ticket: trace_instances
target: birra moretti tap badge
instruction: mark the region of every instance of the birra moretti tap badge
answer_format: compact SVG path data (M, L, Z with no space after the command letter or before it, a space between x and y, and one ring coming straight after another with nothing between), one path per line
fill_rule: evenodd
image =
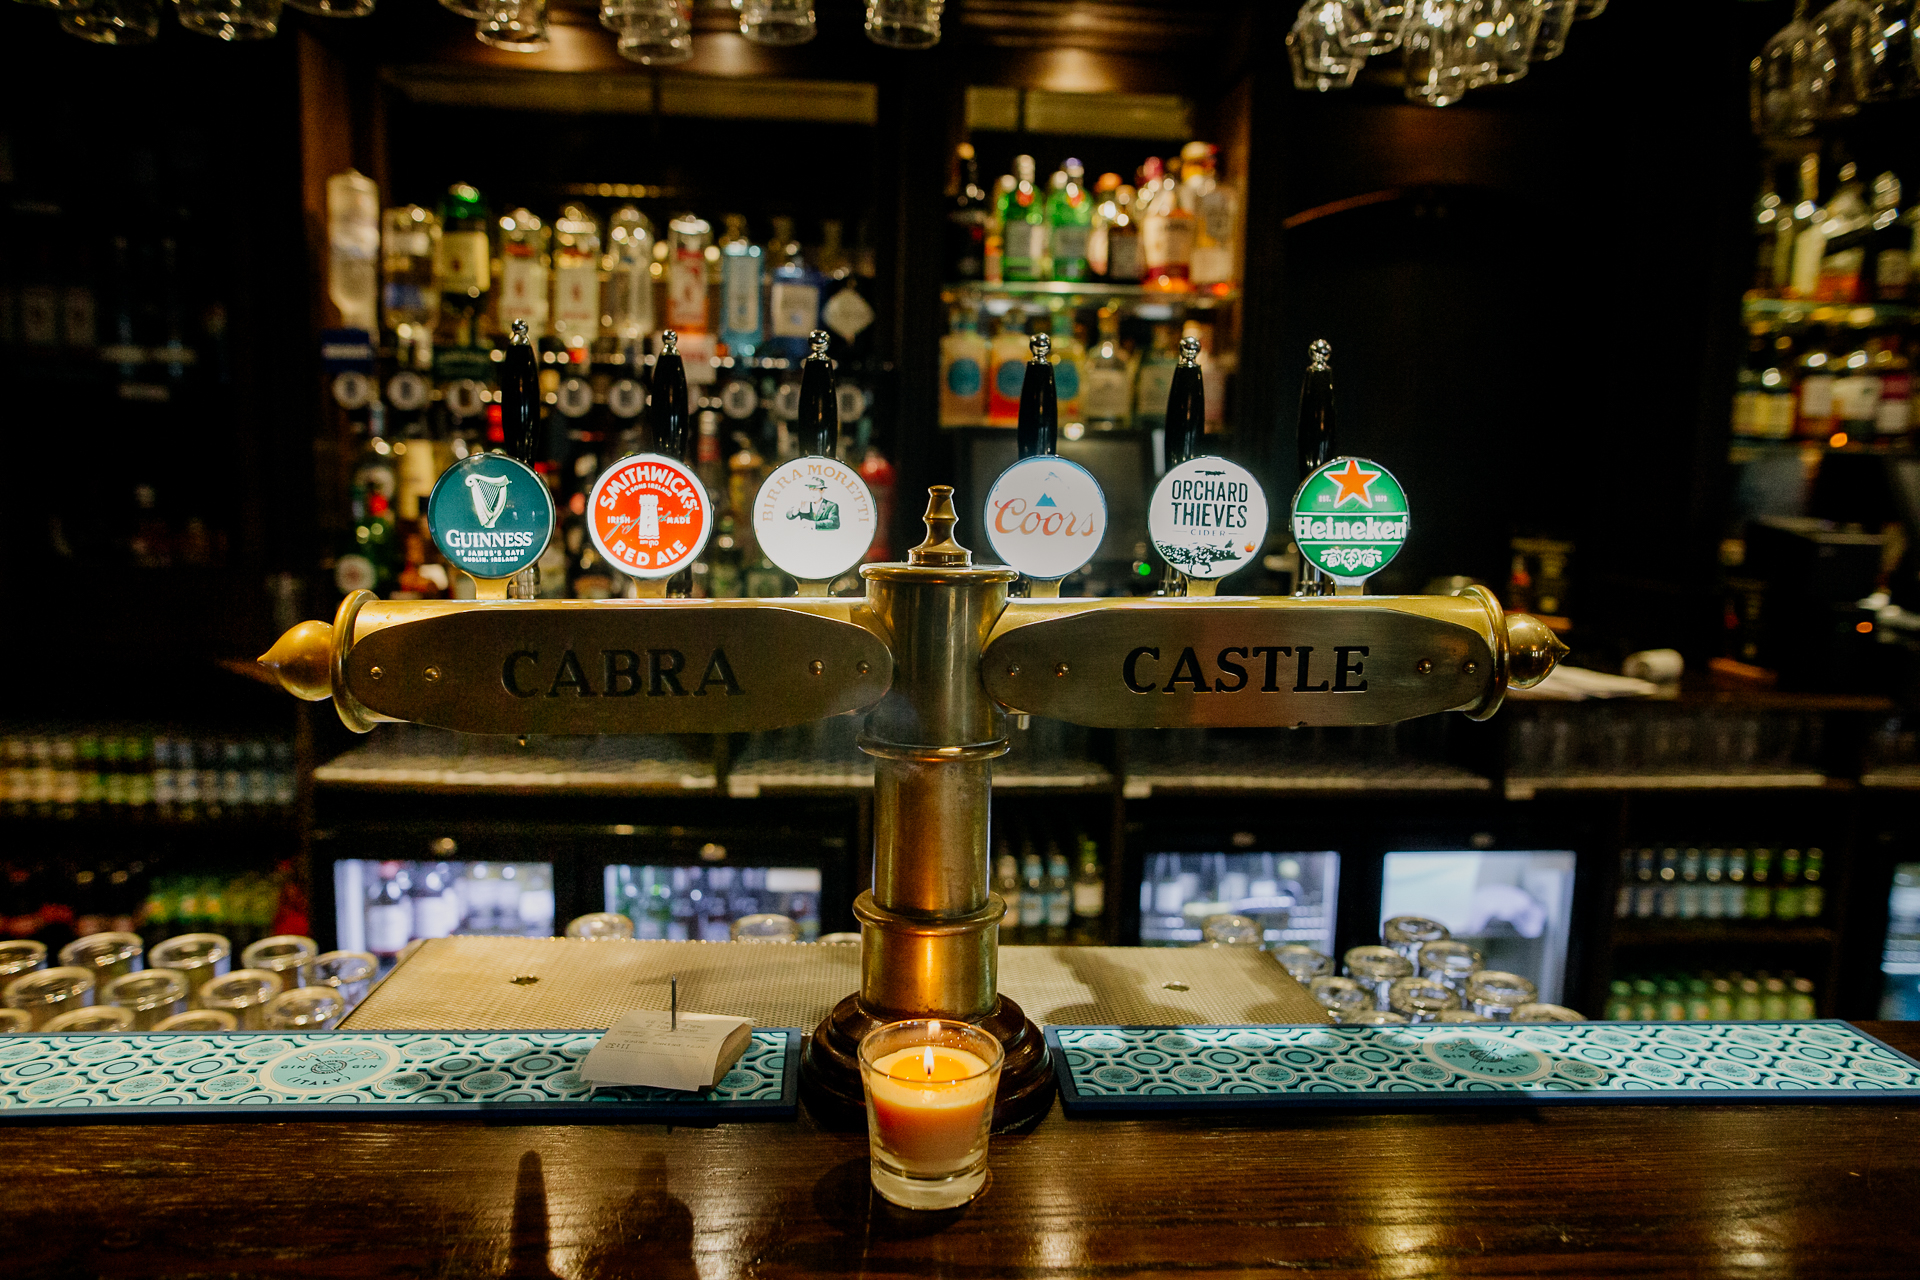
M1293 539L1305 559L1341 584L1357 584L1384 567L1394 558L1406 539L1410 520L1405 492L1385 467L1361 458L1343 457L1327 462L1310 473L1297 491L1293 505Z
M502 453L475 453L458 461L441 475L428 498L428 526L435 543L450 564L477 579L504 579L536 564L546 547L554 524L554 506L546 484L530 467Z
M1256 555L1267 534L1268 510L1263 490L1247 469L1220 457L1203 455L1169 469L1155 489L1149 504L1148 525L1157 550L1167 563L1191 578L1220 579L1240 568Z
M658 454L637 454L622 459L608 468L594 485L588 500L588 525L593 544L610 564L630 576L648 579L665 578L692 564L708 540L714 516L705 487L689 468L677 460Z
M1103 493L1094 477L1081 466L1053 455L1025 458L1003 471L987 495L984 517L987 538L997 557L1033 580L1060 580L1082 567L1098 550L1106 532L1107 512Z
M875 504L865 484L853 469L831 457L809 456L795 459L775 468L760 488L753 507L753 531L761 548L777 567L801 581L831 580L862 561L876 532Z

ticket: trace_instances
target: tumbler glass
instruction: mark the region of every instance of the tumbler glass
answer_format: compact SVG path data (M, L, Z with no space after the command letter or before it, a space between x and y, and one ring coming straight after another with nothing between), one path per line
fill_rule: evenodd
M1469 978L1464 992L1466 1007L1495 1021L1510 1021L1515 1010L1537 1000L1538 993L1534 983L1524 977L1504 971L1482 970Z
M604 939L631 939L634 935L634 925L629 917L613 912L595 912L578 917L569 922L565 931L566 937L597 940Z
M1815 99L1814 30L1805 17L1806 4L1798 4L1793 19L1773 35L1750 65L1750 109L1754 131L1761 136L1776 137L1805 135L1813 130L1818 117Z
M1412 962L1417 962L1421 947L1429 943L1450 940L1451 934L1447 927L1438 921L1418 916L1398 916L1383 922L1381 933L1382 944Z
M348 1013L365 999L378 972L378 959L370 953L361 952L333 951L319 955L312 964L313 985L331 988L339 992Z
M617 33L631 23L644 21L685 22L686 16L681 9L678 0L602 0L599 10L599 20L604 27Z
M687 61L693 56L691 24L676 11L674 16L630 19L618 29L617 51L620 55L643 65L671 65Z
M141 972L123 975L108 982L99 992L102 1004L128 1009L134 1016L134 1030L150 1030L159 1022L188 1010L188 986L186 977L174 971L163 969L148 969Z
M967 1203L983 1190L988 1176L986 1158L995 1097L1003 1064L1003 1049L996 1038L968 1024L941 1019L914 1019L875 1027L859 1044L859 1057L867 1102L872 1186L887 1201L911 1209L950 1209Z
M1389 1006L1392 1011L1403 1015L1411 1022L1419 1023L1436 1021L1440 1013L1461 1007L1459 997L1452 989L1438 982L1420 976L1413 976L1396 980L1389 989Z
M32 1016L36 1029L43 1027L48 1020L60 1014L91 1005L95 988L94 977L90 970L74 967L58 967L38 971L13 980L0 995L0 1003L26 1011Z
M1564 52L1566 41L1576 10L1575 0L1541 0L1539 24L1532 54L1533 61L1547 61L1558 57Z
M281 992L283 985L278 975L264 970L241 969L210 981L199 990L199 1003L203 1009L222 1010L232 1014L242 1029L251 1030L265 1029L265 1007Z
M1371 990L1351 978L1332 976L1319 976L1310 979L1307 984L1309 993L1337 1021L1344 1021L1346 1015L1376 1008L1375 996Z
M1439 107L1458 101L1469 87L1466 65L1467 50L1461 9L1466 0L1416 0L1402 37L1405 95L1412 102Z
M870 40L882 45L901 48L924 48L937 44L941 37L941 20L945 0L869 0L865 14L865 30Z
M0 941L0 990L16 978L46 967L46 947L41 943L30 940Z
M1481 953L1467 944L1450 939L1423 944L1418 953L1417 968L1420 975L1450 987L1457 991L1463 991L1466 981L1483 967Z
M798 941L799 931L797 923L789 917L775 913L759 913L738 918L730 926L730 936L733 941L747 943L790 943Z
M180 26L192 31L228 42L270 38L277 34L283 0L178 0L176 7Z
M1536 1002L1521 1005L1513 1010L1510 1020L1517 1023L1570 1023L1587 1021L1586 1016L1562 1005Z
M1295 88L1323 91L1350 88L1369 53L1371 29L1351 7L1338 0L1309 0L1302 7L1285 39Z
M1208 917L1203 925L1203 940L1201 946L1259 949L1264 943L1263 933L1258 923L1248 916L1235 913L1218 913Z
M1348 949L1343 958L1345 975L1357 982L1372 994L1374 1008L1387 1009L1389 989L1394 981L1414 974L1413 964L1405 957L1385 945L1366 945Z
M812 0L745 0L740 9L740 33L749 41L763 45L780 46L801 44L812 40L816 33L814 6Z
M39 1029L42 1034L111 1033L127 1032L135 1029L135 1016L133 1011L121 1007L104 1005L72 1010L52 1017Z
M1357 39L1368 56L1388 53L1399 47L1410 6L1405 0L1357 0L1357 9L1366 29Z
M168 969L182 974L188 985L190 1006L198 1007L200 990L209 981L228 972L232 945L224 936L208 933L176 935L155 945L147 958L152 967Z
M331 1030L347 1011L345 1001L337 991L328 987L304 987L279 994L267 1005L264 1017L267 1028L278 1030Z
M102 932L81 937L63 947L59 954L60 964L85 969L93 975L96 988L102 988L114 978L134 971L140 967L143 945L138 935L125 932Z
M312 938L296 935L276 935L256 941L244 949L241 958L241 969L262 970L273 973L279 978L284 990L311 985L312 963L317 955L317 946Z
M491 0L476 26L476 35L482 42L510 52L541 52L549 46L547 24L547 0Z
M68 33L95 43L124 46L150 43L158 37L160 23L159 10L154 0L92 0L85 7L63 12L60 19L60 27Z
M1303 985L1314 978L1332 974L1333 963L1330 957L1303 943L1283 943L1272 948L1272 955L1295 980Z
M156 1024L153 1030L157 1032L178 1032L207 1033L230 1032L238 1029L238 1021L232 1013L222 1010L195 1009L167 1018Z
M335 17L356 17L369 16L374 10L376 0L283 0L286 5L318 16Z
M1854 116L1873 91L1874 60L1870 49L1879 33L1879 22L1872 8L1861 0L1835 0L1811 19L1814 38L1811 52L1814 71L1813 102L1817 113L1830 119Z
M0 1036L30 1032L33 1027L33 1018L28 1010L9 1008L0 1008Z
M1477 83L1510 83L1527 75L1541 19L1540 0L1475 0L1473 37L1489 69Z

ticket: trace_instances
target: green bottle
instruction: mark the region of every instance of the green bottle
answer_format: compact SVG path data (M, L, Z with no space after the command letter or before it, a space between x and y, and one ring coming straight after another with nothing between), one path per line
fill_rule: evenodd
M1015 184L1009 189L1003 190L997 203L996 214L1002 229L1002 278L1009 283L1043 280L1047 255L1048 228L1046 202L1035 183L1035 163L1033 157L1023 155L1015 158Z
M1058 281L1083 281L1091 278L1088 250L1094 204L1085 188L1084 169L1078 159L1069 158L1051 180L1047 211L1048 217L1051 279Z

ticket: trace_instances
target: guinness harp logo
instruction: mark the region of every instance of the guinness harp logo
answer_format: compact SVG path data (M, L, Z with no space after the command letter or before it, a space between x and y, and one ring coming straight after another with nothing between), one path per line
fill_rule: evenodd
M511 477L505 475L496 477L477 474L470 474L464 478L469 490L475 515L484 529L492 529L505 509Z

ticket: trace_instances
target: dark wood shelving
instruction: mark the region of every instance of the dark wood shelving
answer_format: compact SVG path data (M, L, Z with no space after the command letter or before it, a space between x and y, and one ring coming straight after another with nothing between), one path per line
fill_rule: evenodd
M1629 919L1616 921L1613 938L1613 948L1654 946L1801 945L1833 945L1838 939L1837 931L1824 925L1705 919L1658 919L1650 920Z

